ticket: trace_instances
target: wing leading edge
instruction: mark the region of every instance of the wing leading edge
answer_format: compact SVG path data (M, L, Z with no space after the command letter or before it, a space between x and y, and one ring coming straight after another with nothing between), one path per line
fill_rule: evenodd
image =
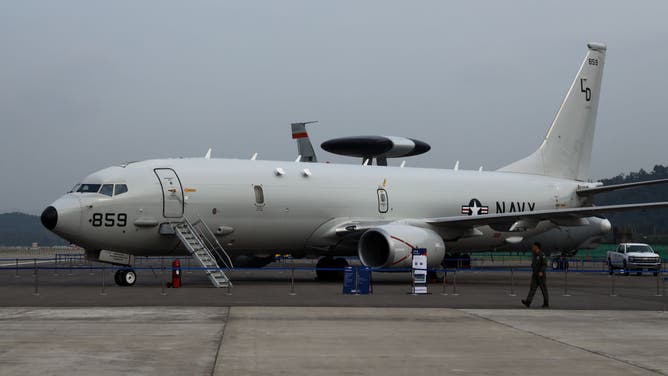
M434 218L426 218L418 221L434 225L453 226L480 226L494 224L510 223L521 220L548 220L555 221L604 215L605 213L638 210L664 208L668 208L668 202L652 202L650 203L630 204L599 206L546 210L538 210L530 212L521 212L492 214L473 216L458 216Z

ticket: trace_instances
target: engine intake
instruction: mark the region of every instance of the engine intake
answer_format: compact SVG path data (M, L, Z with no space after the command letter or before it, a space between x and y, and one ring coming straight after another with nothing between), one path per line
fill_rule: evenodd
M361 236L358 246L358 255L363 265L375 268L404 268L412 266L412 248L427 248L428 267L438 267L445 257L445 247L443 239L435 232L431 230L408 225L383 225L368 230Z

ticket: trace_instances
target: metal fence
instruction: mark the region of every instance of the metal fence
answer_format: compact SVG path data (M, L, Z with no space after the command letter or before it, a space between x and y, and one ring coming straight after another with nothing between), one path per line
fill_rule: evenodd
M102 295L106 294L108 274L130 268L92 262L80 253L58 253L50 257L27 257L0 258L0 273L14 273L17 278L28 270L33 279L34 294L39 295L40 276L50 272L54 275L72 275L76 273L87 272L92 277L98 279ZM433 292L435 286L440 287L440 295L459 295L457 276L468 273L496 273L503 276L508 295L515 296L516 275L532 273L530 267L519 260L506 260L491 262L484 259L472 259L471 267L440 268L428 269L439 281L431 284ZM577 275L601 275L609 279L609 296L617 296L619 284L618 280L625 271L618 268L611 273L607 265L607 259L579 258L568 258L561 261L568 261L568 267L560 270L548 270L550 280L561 279L563 288L563 296L570 296L569 285L569 276ZM168 284L166 275L172 270L171 261L178 258L181 262L180 271L188 273L205 273L214 271L214 269L200 267L189 257L145 257L136 259L136 264L131 268L137 271L149 271L161 279L161 293L165 295ZM289 258L280 258L273 265L261 268L232 268L229 272L257 271L263 273L286 271L290 274L290 294L295 294L295 272L311 272L315 274L317 270L338 271L343 273L343 268L317 268L314 261L301 262L297 265ZM667 271L665 266L668 259L663 259L661 267L656 274L655 296L665 296L666 292ZM409 284L412 268L394 269L373 269L373 274L382 273L402 273L407 276L406 280ZM231 295L231 285L226 291ZM356 258L349 261L355 262Z

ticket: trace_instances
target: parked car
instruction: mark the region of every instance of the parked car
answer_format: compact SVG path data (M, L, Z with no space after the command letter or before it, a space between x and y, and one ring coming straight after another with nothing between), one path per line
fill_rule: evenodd
M660 255L655 252L648 244L638 243L620 243L615 251L607 251L607 258L609 269L609 273L612 275L615 269L622 269L625 275L628 275L631 271L635 271L640 276L644 270L651 271L656 276L661 268L661 260Z

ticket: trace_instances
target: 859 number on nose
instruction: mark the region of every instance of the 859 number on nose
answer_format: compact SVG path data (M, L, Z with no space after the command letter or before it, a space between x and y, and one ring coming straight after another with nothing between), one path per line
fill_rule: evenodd
M127 223L127 213L93 213L92 219L90 221L93 227L113 227L115 226L120 227L125 227Z

